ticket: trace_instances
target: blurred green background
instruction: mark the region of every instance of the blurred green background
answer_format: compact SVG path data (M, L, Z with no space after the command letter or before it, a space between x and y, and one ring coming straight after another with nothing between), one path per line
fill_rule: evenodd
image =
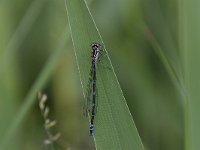
M69 35L69 29L67 19L67 15L64 1L48 0L0 0L0 123L0 141L3 141L14 120L21 110L26 106L24 104L30 92L34 93L41 91L48 95L48 104L50 108L50 118L57 120L56 130L62 133L61 139L63 144L70 150L89 150L95 149L93 141L88 132L88 120L83 117L82 112L82 106L83 96L71 39ZM184 120L183 103L158 53L159 49L168 57L175 68L177 73L181 73L180 54L178 41L178 1L170 0L167 1L163 0L100 0L88 0L88 3L97 25L103 38L120 84L135 122L143 143L147 150L184 150ZM17 132L10 138L9 145L4 149L13 150L36 150L45 149L43 142L47 135L45 134L43 121L35 94L34 96L34 103L30 104L23 120L17 128ZM38 80L42 73L43 79ZM38 84L37 88L33 89L35 84Z

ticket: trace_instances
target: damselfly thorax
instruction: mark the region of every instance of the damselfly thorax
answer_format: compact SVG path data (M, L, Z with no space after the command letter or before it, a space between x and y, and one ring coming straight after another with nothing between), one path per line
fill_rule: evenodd
M92 56L92 62L93 60L96 66L96 64L99 58L100 53L101 49L100 51L101 45L98 43L93 43L91 44L92 50L92 54L91 58Z

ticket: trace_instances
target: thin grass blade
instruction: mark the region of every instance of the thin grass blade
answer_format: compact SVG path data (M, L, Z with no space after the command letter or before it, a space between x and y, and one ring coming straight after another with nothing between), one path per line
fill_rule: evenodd
M192 0L188 1L186 0L182 0L184 1L180 1L180 14L179 12L180 18L180 44L184 66L184 74L187 93L186 97L185 110L185 122L186 128L185 126L186 132L185 136L186 150L198 150L200 146L200 141L199 143L200 135L200 128L199 130L200 122L199 116L200 112L200 79L199 81L200 73L200 68L199 70L200 62L200 41L199 43L200 35L200 11L199 7L200 5L200 1L198 0Z

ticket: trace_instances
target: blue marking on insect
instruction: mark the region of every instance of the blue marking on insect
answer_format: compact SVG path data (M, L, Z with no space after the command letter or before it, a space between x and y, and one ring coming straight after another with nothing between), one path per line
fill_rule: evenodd
M90 136L92 136L94 131L94 125L92 124L90 124Z

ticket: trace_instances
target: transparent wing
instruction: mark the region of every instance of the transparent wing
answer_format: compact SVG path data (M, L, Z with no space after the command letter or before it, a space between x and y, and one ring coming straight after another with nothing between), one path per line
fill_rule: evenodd
M92 88L92 82L93 70L91 66L90 75L89 73L89 78L87 88L86 96L83 102L83 114L86 118L91 111L92 107L92 91L93 93Z

